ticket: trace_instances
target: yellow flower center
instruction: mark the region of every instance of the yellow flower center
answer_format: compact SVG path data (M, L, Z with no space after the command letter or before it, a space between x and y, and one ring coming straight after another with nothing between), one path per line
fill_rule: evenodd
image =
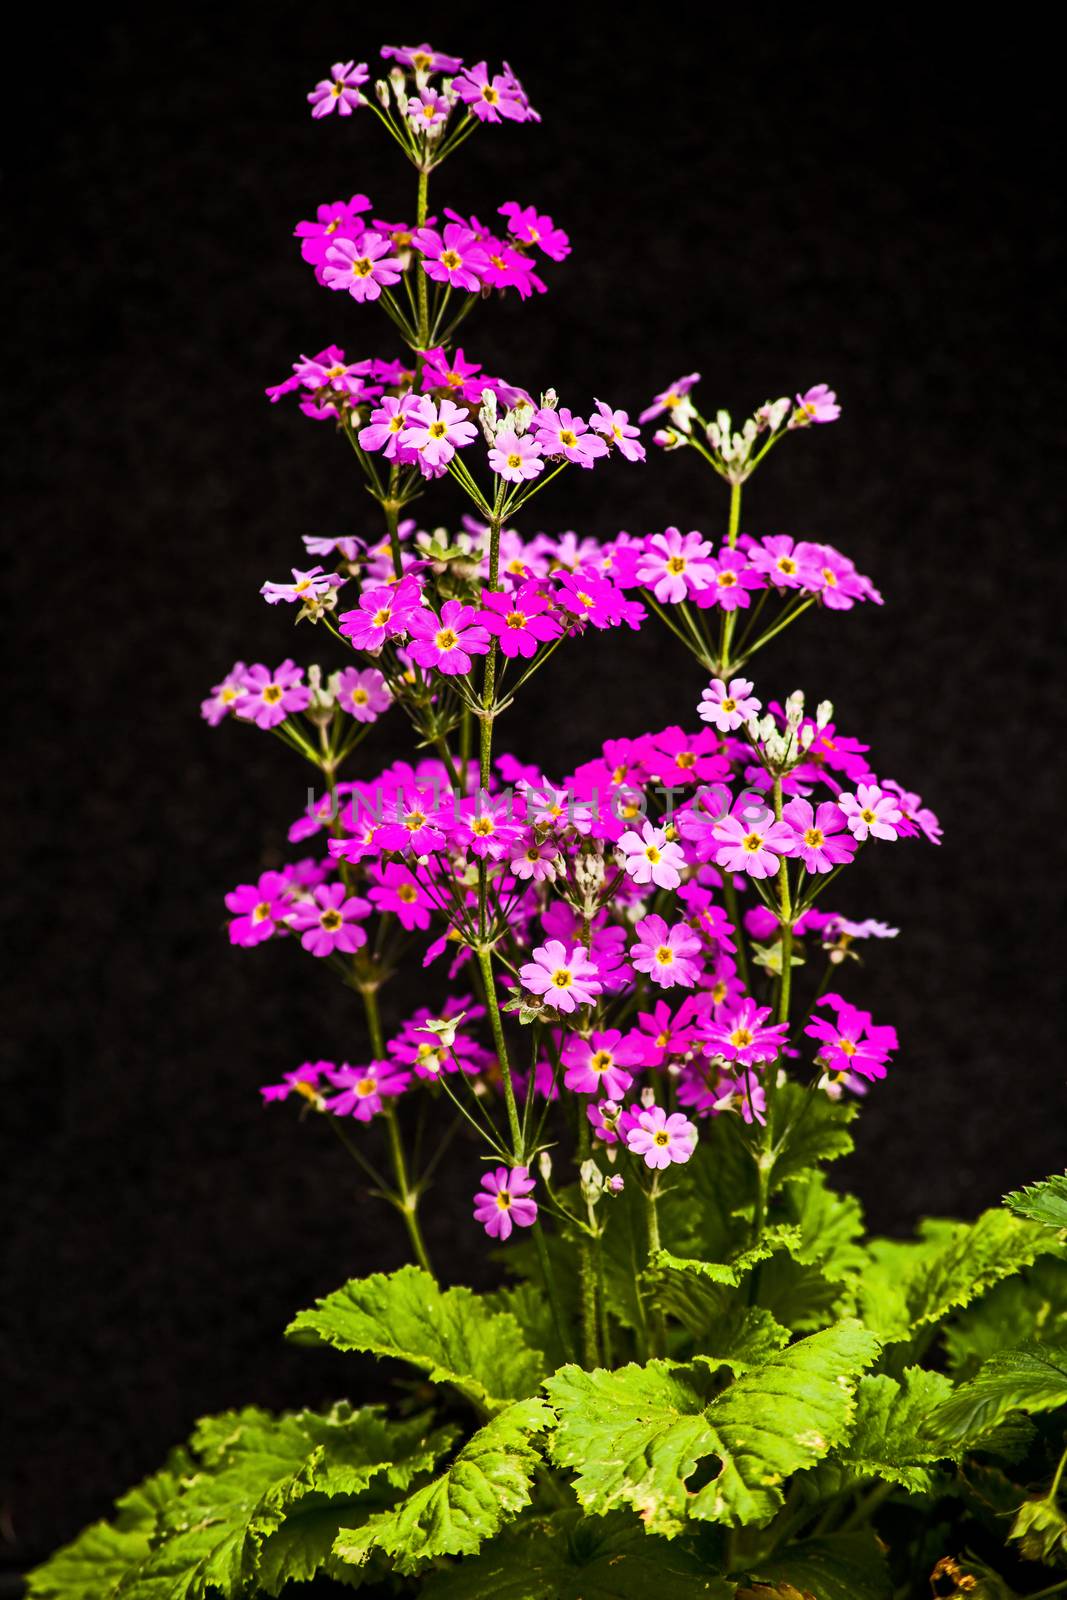
M869 825L877 821L877 817L875 812L869 808L864 808L860 814L862 820Z
M562 429L559 435L560 441L564 446L569 448L574 447L577 443L577 436L571 429Z
M343 918L340 912L334 908L329 908L320 915L320 924L325 931L334 931L343 925Z
M653 1139L654 1144L661 1148L669 1146L670 1142L670 1135L665 1129L661 1129L654 1134Z
M798 569L797 564L790 556L781 556L776 563L776 565L779 571L786 575L794 575Z
M446 249L439 258L449 271L453 271L461 267L462 263L462 258L455 250Z
M842 1038L837 1041L837 1048L844 1054L849 1057L854 1056L857 1052L857 1046L850 1040Z
M400 886L397 891L397 898L405 904L412 904L417 900L418 894L417 888L414 884L406 883Z
M276 683L270 683L263 688L262 697L265 702L269 704L276 704L282 697L283 691L281 686Z
M731 587L737 585L737 574L731 569L725 569L718 574L717 582L720 586Z
M445 436L447 432L447 424L439 420L430 424L429 433L432 438L439 439Z
M570 987L573 981L572 974L569 969L564 968L560 968L553 973L551 982L553 986L561 990L564 990Z
M512 1198L509 1192L505 1190L500 1190L496 1197L496 1203L499 1210L507 1212L510 1208L512 1203Z
M754 831L746 836L743 842L743 848L750 853L757 853L762 847L763 843L762 836Z
M257 904L252 911L252 919L253 923L257 924L270 918L271 908L268 902L264 901Z
M372 626L380 628L386 626L390 620L391 614L390 609L382 608L377 611L372 620Z
M676 761L677 767L683 770L688 770L695 767L697 758L695 754L691 752L686 751L678 754Z
M514 611L507 614L506 621L509 628L516 629L521 629L525 627L528 619L524 613L518 611Z
M661 852L655 845L649 845L645 851L646 859L653 864L657 864L661 859Z
M367 277L373 270L373 263L369 258L365 257L353 260L352 265L352 270L353 274L361 278Z
M613 1064L613 1055L607 1050L597 1050L590 1059L589 1065L594 1072L602 1073L608 1070Z
M749 1046L753 1043L753 1034L746 1028L740 1025L730 1036L730 1042L737 1048L745 1048Z
M837 578L831 568L825 567L821 571L827 585L833 587L837 586Z
M736 708L736 701L732 698L726 697L720 703L720 709L725 712L733 712Z
M458 636L451 628L443 628L435 635L435 646L442 651L450 651L458 645Z
M684 571L687 563L685 558L681 556L671 556L666 563L667 571L674 574L679 574Z
M477 835L484 837L491 836L495 830L493 820L488 817L479 817L473 824L472 831Z
M358 1080L355 1086L355 1092L358 1097L364 1098L374 1094L377 1088L377 1080L373 1075L368 1075Z
M507 464L510 468L515 469L519 468L522 464L522 456L516 452L508 454L507 460Z
M804 839L805 844L812 848L820 848L824 842L824 834L818 827L813 827L805 830Z
M672 948L666 945L661 945L656 952L656 958L659 965L668 965L673 963L674 955Z
M351 694L351 698L353 703L360 706L368 704L369 699L369 695L366 689L360 687L353 690Z

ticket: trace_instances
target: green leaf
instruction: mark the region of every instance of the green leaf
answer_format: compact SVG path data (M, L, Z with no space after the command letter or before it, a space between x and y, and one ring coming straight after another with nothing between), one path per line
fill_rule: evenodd
M150 1528L121 1530L108 1521L100 1521L88 1527L73 1541L56 1552L44 1563L28 1575L28 1596L33 1600L110 1600L124 1576L148 1555Z
M1067 1172L1003 1196L1004 1202L1017 1215L1056 1229L1067 1229Z
M802 1264L817 1264L832 1282L845 1282L865 1270L868 1255L860 1243L864 1233L863 1211L859 1201L853 1195L842 1195L829 1188L825 1175L816 1169L787 1181L780 1203L785 1221L797 1230L800 1238L790 1251Z
M858 1112L855 1104L841 1100L836 1101L817 1091L812 1091L794 1082L787 1082L776 1091L771 1116L772 1147L780 1147L770 1174L770 1193L773 1194L791 1179L804 1174L820 1162L838 1159L852 1152L855 1143L847 1128Z
M1045 1255L1021 1273L998 1284L978 1303L963 1312L945 1328L944 1339L949 1365L958 1380L971 1377L984 1361L1001 1349L1027 1342L1067 1343L1067 1261Z
M670 1543L651 1534L630 1515L617 1513L589 1518L568 1510L550 1518L524 1518L484 1548L479 1556L427 1576L421 1591L426 1600L573 1600L649 1600L649 1596L662 1596L664 1600L732 1600L735 1585L709 1573L705 1562L677 1542Z
M989 1358L974 1379L958 1387L932 1416L927 1431L932 1438L961 1445L973 1445L986 1436L1008 1413L1019 1410L1031 1414L1049 1411L1067 1405L1067 1346L1029 1344L1002 1351Z
M864 1375L857 1388L855 1422L846 1442L835 1455L857 1477L875 1477L901 1486L914 1495L929 1492L934 1484L934 1467L949 1454L957 1454L947 1446L923 1437L924 1429L938 1408L952 1392L952 1382L942 1374L910 1366L899 1381L886 1375Z
M1019 1508L1008 1537L1019 1543L1021 1554L1028 1560L1040 1561L1050 1565L1067 1565L1067 1518L1053 1499L1043 1497L1027 1501Z
M663 1361L589 1373L568 1365L547 1381L546 1389L561 1418L550 1448L559 1465L578 1469L574 1487L581 1505L598 1514L625 1504L638 1512L650 1530L671 1537L680 1530L686 1517L735 1525L769 1522L782 1503L781 1482L787 1475L817 1461L844 1438L853 1412L852 1379L878 1355L877 1341L856 1324L844 1324L801 1341L773 1355L709 1400L707 1371ZM708 1458L718 1458L718 1468L702 1486L690 1491L686 1482Z
M750 1569L751 1576L764 1583L789 1583L797 1590L817 1596L819 1600L887 1600L893 1591L887 1563L872 1532L865 1531L804 1540L788 1546L780 1556Z
M359 1566L377 1549L392 1558L395 1570L406 1575L418 1572L432 1557L473 1554L529 1502L530 1482L540 1459L530 1437L548 1427L556 1420L549 1406L539 1399L527 1399L508 1406L473 1436L443 1475L420 1487L393 1508L372 1515L358 1528L341 1530L333 1550L341 1562Z
M516 1319L507 1312L487 1312L483 1299L464 1287L442 1291L429 1274L417 1267L407 1266L391 1274L377 1274L350 1282L296 1317L286 1333L350 1350L401 1359L425 1372L433 1383L449 1383L476 1404L490 1412L535 1391L547 1367L542 1352L527 1347Z
M428 1471L453 1438L448 1429L430 1433L423 1418L390 1425L377 1409L354 1412L344 1403L325 1415L308 1412L275 1417L254 1407L203 1420L190 1443L199 1467L184 1481L180 1497L164 1506L150 1554L117 1590L124 1600L196 1600L216 1590L227 1596L243 1593L257 1570L262 1549L310 1495L316 1508L329 1496L349 1520L369 1487L404 1489L415 1474ZM318 1545L308 1546L293 1528L271 1549L264 1587L275 1593L290 1575L310 1576L329 1552Z
M922 1239L909 1243L876 1239L870 1246L872 1261L860 1279L860 1305L864 1322L886 1343L907 1339L920 1328L940 1323L951 1312L978 1298L997 1282L1021 1270L1049 1248L1052 1236L1038 1225L1015 1217L1000 1208L985 1211L974 1224L925 1223Z

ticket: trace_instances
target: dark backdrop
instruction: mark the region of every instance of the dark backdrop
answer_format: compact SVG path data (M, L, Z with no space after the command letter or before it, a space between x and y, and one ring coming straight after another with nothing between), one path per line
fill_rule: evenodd
M286 1348L279 1335L290 1313L346 1276L403 1257L393 1220L368 1206L324 1129L258 1106L257 1085L317 1054L360 1056L353 1008L293 947L231 952L223 931L221 893L276 858L306 782L275 741L198 721L197 702L235 656L273 660L329 643L262 605L256 589L299 558L303 531L365 532L368 506L337 437L261 396L296 356L336 339L351 352L392 349L383 318L317 288L289 236L316 203L367 188L380 215L411 212L411 179L369 115L313 125L302 97L336 57L370 57L381 39L351 8L303 4L67 22L25 59L7 158L13 403L4 437L17 485L6 541L16 563L6 622L20 634L7 752L24 814L9 843L3 890L11 905L6 1243L7 1429L0 1539L14 1568L72 1534L207 1410L239 1402L314 1403L352 1383L356 1365ZM885 591L887 607L810 619L759 661L761 684L833 697L843 727L871 740L876 768L918 786L945 822L945 847L872 852L851 881L846 906L902 928L869 962L864 991L905 1042L898 1069L871 1095L849 1172L879 1230L905 1231L922 1212L973 1211L1064 1162L1061 1047L1054 1008L1062 959L1058 766L1063 655L1054 595L1062 555L1051 473L1062 438L1052 80L1039 46L972 38L953 48L902 23L696 22L664 36L661 13L575 37L563 7L517 13L507 26L461 4L432 17L408 7L386 33L513 62L545 117L541 127L488 129L437 180L435 200L488 213L503 199L534 200L571 230L575 248L543 299L484 310L465 342L488 366L587 406L595 393L636 410L666 380L698 366L706 400L744 412L768 397L828 380L844 399L843 421L784 446L746 495L747 528L824 536L851 553ZM593 638L557 657L501 740L564 771L604 737L691 719L700 678L653 625L638 638ZM567 496L541 502L549 528L723 527L723 494L692 460L660 457L567 481ZM462 1173L430 1209L427 1232L456 1279L485 1274ZM399 750L397 729L378 729L369 752Z

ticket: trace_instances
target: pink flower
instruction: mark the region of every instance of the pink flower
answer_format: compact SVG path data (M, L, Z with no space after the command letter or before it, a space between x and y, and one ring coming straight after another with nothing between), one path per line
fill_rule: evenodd
M361 594L358 608L341 614L339 620L339 631L350 640L355 648L372 653L379 651L387 640L406 633L413 619L423 611L420 586L417 579L409 576L396 583L366 590Z
M373 231L367 231L357 239L339 237L326 249L322 274L325 285L334 290L347 290L358 302L373 301L380 297L383 287L391 287L399 281L402 269L399 258L391 254L392 242Z
M508 1169L502 1166L481 1178L481 1192L476 1192L474 1199L474 1217L492 1238L507 1240L515 1226L529 1227L537 1220L537 1203L525 1197L535 1188L535 1181L524 1166Z
M476 437L477 428L467 420L469 410L444 397L437 403L421 396L409 414L409 420L400 435L401 444L416 451L425 476L434 476L446 468L458 448L464 447Z
M533 206L520 207L517 202L509 201L498 207L498 213L508 219L509 230L513 237L525 244L533 244L552 260L560 262L570 253L571 246L567 234L555 225L551 216L538 214Z
M287 918L293 910L293 902L289 896L290 882L281 874L271 870L260 876L256 884L241 885L225 895L225 905L235 915L229 926L230 943L245 947L252 947L268 939L276 932L285 932Z
M376 721L379 715L388 709L392 702L392 695L381 672L375 669L364 669L346 668L338 675L336 690L338 705L360 722L369 723Z
M535 413L532 422L536 439L546 457L560 457L586 468L592 468L595 460L608 454L608 446L598 434L590 434L588 425L582 418L573 416L569 409L564 407L557 410L542 408Z
M750 997L745 997L735 1009L729 1010L718 1020L710 1020L704 1028L709 1052L746 1067L775 1060L785 1045L788 1035L788 1024L766 1025L766 1020L771 1014L771 1007L759 1007Z
M544 998L545 1003L565 1013L571 1013L580 1005L594 1003L603 988L596 967L580 944L569 952L561 941L553 939L533 950L533 960L523 965L519 972L520 981L529 992Z
M639 415L639 422L644 423L678 407L695 384L700 381L700 373L693 373L677 380L665 390L655 396L652 405Z
M855 794L843 793L838 796L838 804L846 819L848 827L857 841L864 842L870 836L884 840L897 840L902 815L895 796L886 793L876 784L858 783Z
M484 285L502 290L514 287L523 301L534 292L545 293L547 286L535 271L529 258L520 251L491 237L482 240L486 253L486 264L482 276ZM498 394L502 391L498 379L496 385Z
M881 597L869 579L858 573L853 562L829 545L801 542L796 547L796 559L802 563L803 587L808 591L817 594L821 604L830 609L851 609L856 603L870 600L882 604Z
M554 840L537 841L532 835L528 844L509 863L511 872L523 882L554 882L561 864L559 846Z
M541 644L561 637L562 626L549 601L534 582L528 582L510 594L486 590L482 592L483 609L477 614L480 624L498 638L501 651L507 657L532 658Z
M618 1029L593 1032L590 1039L570 1035L561 1053L565 1070L564 1086L578 1093L605 1096L610 1100L621 1099L633 1082L633 1075L625 1068L641 1064L641 1049L628 1035L626 1039Z
M328 956L337 950L350 955L367 943L367 935L359 922L371 912L370 902L357 896L349 896L343 883L322 886L315 890L311 901L299 902L292 909L292 927L301 934L301 945L318 959Z
M488 76L487 63L483 61L470 68L466 68L452 80L452 90L467 106L470 113L480 121L496 123L505 118L521 122L531 119L530 111L514 74Z
M201 716L213 727L217 726L228 715L235 710L236 704L245 691L246 665L242 662L237 662L223 680L212 688L210 697L201 702Z
M488 451L488 460L491 470L501 478L507 481L518 483L531 479L543 471L544 463L540 444L528 435L517 436L513 429L506 429L497 434L493 445Z
M406 115L416 129L440 129L447 120L452 108L451 102L432 88L423 87L417 97L413 96L408 99L406 107Z
M336 1115L353 1115L358 1121L367 1122L383 1110L383 1098L396 1096L404 1091L410 1081L409 1074L398 1071L391 1062L373 1061L366 1065L351 1067L345 1062L338 1068L328 1069L326 1075L332 1085L345 1091L326 1101L326 1109Z
M319 81L307 97L314 118L321 118L336 110L340 116L349 116L359 106L365 102L359 88L368 81L370 75L366 63L349 62L333 64L330 77Z
M281 1083L261 1087L260 1091L265 1103L282 1102L294 1093L318 1109L324 1109L325 1104L318 1090L323 1076L334 1067L332 1062L322 1060L314 1063L305 1063L293 1072L284 1074Z
M462 67L462 59L436 51L428 44L422 44L412 47L382 46L380 53L383 59L393 59L401 66L416 72L439 72L445 74L455 73Z
M596 415L590 417L590 427L615 446L626 459L632 462L644 461L646 454L644 446L640 441L639 429L630 423L626 410L614 409L600 400L595 400Z
M657 828L646 819L640 832L629 830L621 835L618 843L626 858L624 864L625 871L638 884L655 883L659 888L675 889L681 881L680 871L685 865L685 856L680 846L668 840L666 828Z
M244 693L235 705L235 714L242 719L254 722L258 728L267 729L280 725L290 713L304 710L310 701L310 691L302 682L303 672L288 657L273 673L264 665L258 663L249 669L244 678Z
M708 558L712 546L698 532L692 531L683 536L677 527L670 526L663 533L652 534L638 562L637 575L639 582L652 586L656 598L662 603L678 604L692 594L706 590L716 579L717 569Z
M936 845L940 845L943 831L936 815L932 810L924 806L920 795L905 791L895 780L887 779L882 783L883 792L895 797L903 818L897 826L898 837L912 837L921 832L928 841Z
M747 558L740 550L723 547L717 558L710 558L708 564L710 570L709 583L696 595L696 604L703 609L716 605L727 611L750 607L750 591L763 589L766 585L762 574L749 565Z
M371 201L364 194L355 194L346 202L336 202L317 206L315 221L299 221L294 230L294 236L301 239L301 254L304 260L317 267L323 265L326 250L336 236L358 238L366 230L362 215L371 208ZM369 371L369 362L365 366Z
M477 376L483 372L481 365L467 360L460 346L450 358L443 346L425 353L422 371L422 388L424 392L434 389L447 389L467 400L480 403L487 379Z
M408 868L395 863L390 863L376 870L377 881L368 891L370 901L379 913L394 913L406 932L429 929L431 920L432 902Z
M753 823L734 813L715 823L712 832L717 845L714 858L717 865L731 872L743 872L755 878L765 878L777 874L780 857L795 853L795 832L786 822Z
M625 1137L628 1149L634 1154L642 1157L649 1168L664 1169L673 1163L685 1163L691 1158L698 1139L697 1128L680 1113L667 1114L661 1106L653 1106L637 1114L636 1122L627 1128Z
M789 419L788 428L795 429L802 426L832 422L838 419L841 413L841 408L837 401L836 394L825 384L817 384L804 393L796 395L796 407Z
M474 231L460 223L447 223L442 231L427 226L419 229L412 234L412 244L422 254L424 271L432 279L469 292L478 292L487 262L486 252Z
M389 395L383 396L378 406L371 411L369 423L360 429L358 437L360 445L366 451L381 451L385 459L403 464L410 463L416 459L414 450L401 444L400 436L420 404L420 397L409 392L398 397Z
M856 843L846 830L846 818L840 807L832 802L820 803L816 812L810 802L802 798L793 798L783 808L782 819L795 830L796 853L810 874L824 873L852 859L856 851Z
M260 592L269 604L277 604L283 601L291 603L299 602L305 604L312 600L325 598L331 590L344 582L339 573L325 573L322 567L318 565L306 571L291 568L293 579L291 584L265 582L261 587Z
M829 1007L836 1013L833 1020L813 1015L805 1029L806 1034L820 1041L819 1058L830 1071L858 1074L872 1081L885 1077L890 1052L898 1048L897 1033L892 1027L874 1025L870 1014L853 1007L838 994L826 994L815 1004Z
M442 607L440 618L427 606L408 618L407 625L411 635L411 642L408 648L411 659L421 666L436 669L447 676L470 673L473 656L487 654L491 639L485 627L478 625L476 611L456 600L447 600Z
M636 924L637 942L630 947L630 958L635 969L650 975L654 982L665 989L676 986L692 988L700 974L699 956L702 944L686 923L682 922L669 927L660 915L649 915Z
M713 725L722 733L734 732L760 711L762 704L760 700L752 696L753 682L743 678L731 679L728 686L716 677L702 693L698 714L702 720Z
M455 827L451 830L450 841L458 848L466 848L478 859L498 860L510 855L518 844L522 830L513 816L511 795L507 794L499 798L491 797L481 790L477 795L463 800L459 803Z
M814 546L807 544L796 546L790 536L769 536L756 543L749 543L746 551L750 564L767 578L774 587L792 589L818 587L819 581L813 557Z

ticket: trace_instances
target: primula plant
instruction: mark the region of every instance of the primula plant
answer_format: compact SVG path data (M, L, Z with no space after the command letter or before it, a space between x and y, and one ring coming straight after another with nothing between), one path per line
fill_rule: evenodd
M878 774L867 744L838 726L829 700L785 692L770 644L803 615L832 627L834 612L882 600L850 558L824 543L743 531L743 485L773 450L839 418L838 399L824 383L762 405L738 426L725 410L698 409L696 372L666 386L635 420L610 400L556 395L549 372L491 376L456 343L463 322L499 294L540 295L561 276L569 236L534 204L492 195L484 222L430 198L430 176L471 137L539 119L518 77L421 47L383 49L387 76L341 62L309 94L312 116L381 124L416 173L411 217L385 220L362 192L296 224L299 256L357 330L378 314L385 355L319 350L269 393L337 433L340 472L356 472L381 516L370 537L311 538L290 580L264 582L263 599L319 646L317 665L235 664L203 704L205 720L268 730L305 767L314 791L289 830L294 860L227 893L234 958L272 939L291 945L295 981L341 980L362 1010L367 1049L361 1058L272 1063L265 1116L294 1113L294 1139L336 1136L408 1232L412 1264L347 1282L291 1321L289 1338L406 1362L421 1381L382 1388L396 1403L274 1415L253 1407L203 1419L163 1468L30 1578L39 1600L276 1595L306 1580L440 1600L633 1600L637 1596L845 1600L1067 1593L1067 1179L1039 1183L969 1223L931 1220L908 1242L866 1237L859 1203L827 1179L867 1095L891 1093L899 1040L883 1005L864 992L865 958L896 930L833 909L835 882L862 854L937 847L939 822L908 784ZM578 659L589 630L664 628L707 676L699 703L664 703L664 727L602 741L573 772L544 771L508 745L525 685L559 649ZM663 530L604 538L530 531L575 471L640 472L647 444L697 453L724 485L713 531ZM419 1212L443 1161L468 1174L470 1204L451 1226L483 1240L501 1274L497 1290L475 1295L429 1254ZM373 754L376 722L410 723L411 758L382 767ZM428 1002L406 1016L390 984L406 965Z

